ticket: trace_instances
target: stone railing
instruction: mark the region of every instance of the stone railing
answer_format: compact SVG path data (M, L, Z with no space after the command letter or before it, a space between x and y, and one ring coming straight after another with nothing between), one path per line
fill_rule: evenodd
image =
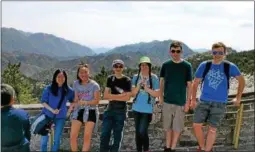
M238 108L229 102L227 107L227 111L224 119L217 133L217 139L215 145L222 146L230 146L237 150L239 145L254 145L254 101L255 103L254 92L245 94L244 94L241 106ZM159 112L156 119L157 121L150 124L149 129L150 147L154 150L163 149L165 142L164 135L164 131L162 128L162 123L161 112ZM192 111L185 115L185 127L181 135L178 145L179 148L187 148L197 146L197 142L193 133L192 125L193 113ZM132 151L136 149L135 145L135 132L134 121L132 111L129 111L129 116L125 123L124 132L124 136L122 145L121 149L124 151ZM100 113L100 117L99 126L97 132L93 134L92 141L92 151L97 151L99 148L102 121L101 120L104 109L109 101L102 100L99 105ZM64 130L60 148L64 150L69 150L70 148L69 144L70 130L70 122L68 119ZM36 104L32 105L15 105L16 107L24 109L29 112L31 116L34 116L40 112L42 107L40 104ZM40 150L40 136L32 136L31 145L31 151ZM83 126L80 133L78 140L80 149L82 147L83 137ZM233 98L235 96L229 96L229 99ZM129 109L131 109L131 103L129 103ZM204 131L208 130L204 126Z

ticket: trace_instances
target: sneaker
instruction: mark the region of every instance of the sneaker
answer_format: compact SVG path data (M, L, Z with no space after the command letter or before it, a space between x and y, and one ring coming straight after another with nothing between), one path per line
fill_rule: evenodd
M171 152L171 148L164 147L164 152Z
M202 150L200 146L198 147L196 152L204 152L204 150Z

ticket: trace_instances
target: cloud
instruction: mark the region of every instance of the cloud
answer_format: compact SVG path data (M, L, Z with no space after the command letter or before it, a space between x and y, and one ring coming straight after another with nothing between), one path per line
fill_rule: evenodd
M254 27L254 13L253 2L166 2L168 1L153 2L149 1L145 2L100 2L67 2L2 2L3 14L2 22L3 26L11 27L30 32L43 32L52 34L92 47L113 47L131 43L146 42L154 40L159 40L174 39L183 41L192 48L210 48L211 44L216 41L222 41L229 45L237 48L248 49L254 48Z

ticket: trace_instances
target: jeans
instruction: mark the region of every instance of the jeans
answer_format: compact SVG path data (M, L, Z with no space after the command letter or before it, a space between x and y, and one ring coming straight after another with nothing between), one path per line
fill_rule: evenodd
M126 112L104 111L102 129L100 140L101 140L100 145L100 152L106 152L110 151L112 152L116 152L120 151L121 144L123 136L123 132L124 122L126 118ZM110 148L109 143L110 140L112 129L113 131L114 142L112 146Z
M65 119L61 118L55 118L54 121L54 140L53 145L51 149L51 151L58 151L58 150L60 146L60 141L62 134L63 129L65 124ZM42 136L41 139L41 151L47 151L48 140L49 136L48 135L46 136Z
M136 141L137 151L140 152L143 150L144 151L148 151L149 149L149 145L148 128L150 121L151 123L152 118L152 114L147 113L143 113L137 112L134 111L135 124L136 134Z

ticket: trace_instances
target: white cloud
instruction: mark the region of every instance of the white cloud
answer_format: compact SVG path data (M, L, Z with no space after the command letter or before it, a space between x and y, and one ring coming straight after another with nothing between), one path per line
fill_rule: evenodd
M184 42L192 48L210 48L212 43L218 41L223 41L228 45L239 49L249 49L254 48L254 10L252 2L148 2L25 2L2 2L3 14L2 25L8 27L12 27L30 32L42 32L49 33L92 47L112 47L144 41L145 42L156 40L176 39Z

